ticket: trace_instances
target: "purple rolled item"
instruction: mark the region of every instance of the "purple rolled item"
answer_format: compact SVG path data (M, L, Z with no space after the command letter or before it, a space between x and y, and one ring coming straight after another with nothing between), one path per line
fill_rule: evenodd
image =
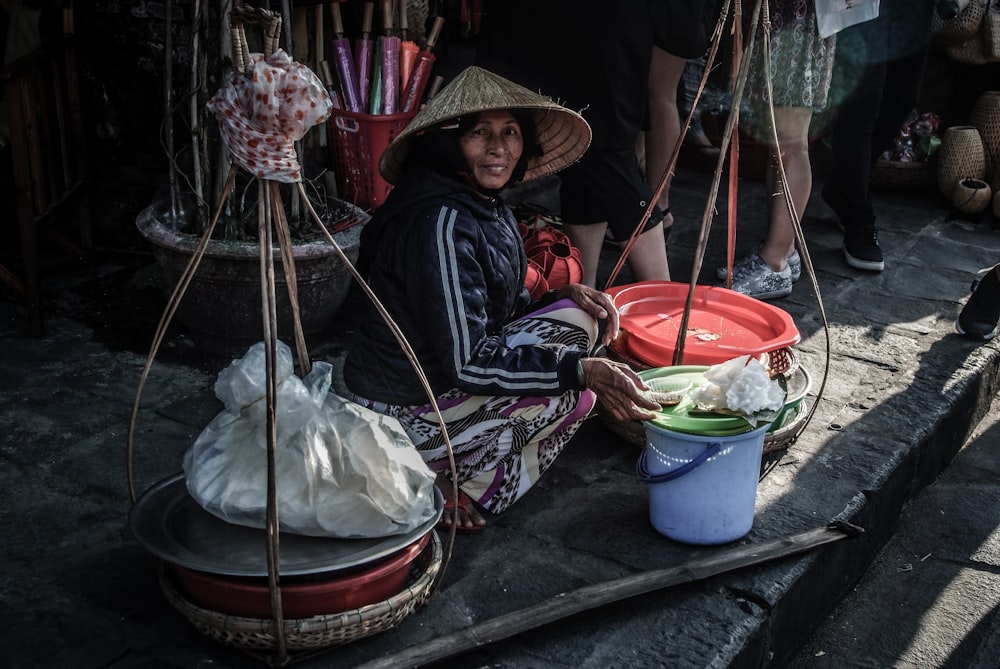
M338 38L333 40L334 61L346 110L354 112L361 112L360 98L358 90L358 81L351 52L350 43L347 38Z
M369 39L357 39L355 53L358 78L358 88L360 96L360 107L362 110L367 109L371 80L374 49L374 42Z
M368 111L374 54L374 43L371 37L371 31L374 8L374 1L365 1L364 6L361 31L361 35L355 42L355 60L358 77L358 86L361 110L364 112Z
M398 113L399 107L400 69L399 71L401 44L401 38L393 36L385 36L380 38L380 47L382 51L382 79L383 101L383 113L387 115Z

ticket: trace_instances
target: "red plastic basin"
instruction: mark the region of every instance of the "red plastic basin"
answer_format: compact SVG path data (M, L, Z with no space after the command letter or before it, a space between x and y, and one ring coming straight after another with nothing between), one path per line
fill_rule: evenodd
M722 287L697 285L694 291L681 365L713 365L747 354L756 356L794 345L800 341L800 335L790 315L778 307ZM622 333L613 347L627 357L634 358L653 367L671 366L690 286L685 282L646 281L608 289L620 313Z

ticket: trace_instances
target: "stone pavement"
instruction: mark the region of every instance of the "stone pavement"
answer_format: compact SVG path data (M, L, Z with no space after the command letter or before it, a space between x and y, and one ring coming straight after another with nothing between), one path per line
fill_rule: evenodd
M923 491L905 508L895 532L856 587L794 659L787 669L834 669L840 667L948 667L958 669L996 669L1000 660L1000 529L997 525L996 501L1000 488L1000 403L994 402L989 413L940 477Z
M806 276L798 282L792 296L776 303L792 315L802 336L796 356L814 379L809 400L818 410L796 443L763 459L753 531L734 545L745 548L845 520L866 532L798 555L616 602L557 622L437 663L446 667L626 668L777 667L793 656L844 595L850 592L891 536L907 504L946 467L986 415L999 384L997 344L976 345L953 334L953 323L975 273L1000 262L1000 236L988 217L975 221L953 216L931 187L921 193L879 194L876 201L887 269L879 275L854 270L843 263L838 230L829 210L814 195L804 225L823 300L819 301ZM0 302L3 354L0 363L2 458L0 501L4 532L0 594L5 667L253 667L264 662L203 636L168 603L157 582L155 562L127 528L126 431L141 371L163 299L154 286L155 268L146 261L106 252L96 278L86 281L63 275L50 278L48 333L39 340L20 336L23 311L14 301ZM592 419L533 491L479 535L457 537L442 583L427 605L390 631L301 660L297 666L351 668L590 585L724 554L734 546L694 548L658 535L649 524L647 491L634 475L639 448ZM134 453L135 487L140 492L177 471L185 449L221 407L211 392L217 374L229 361L204 357L174 328L153 365L139 408ZM688 280L709 176L680 170L671 199L677 225L669 250L675 280ZM996 531L1000 495L956 494L935 527L956 526L975 516L983 533ZM761 182L743 180L739 198L740 251L750 248L764 231L765 193ZM725 250L725 209L722 197L700 281L709 284ZM345 324L339 323L310 345L312 357L340 360ZM523 200L550 201L550 191L519 192ZM983 454L996 468L997 448Z

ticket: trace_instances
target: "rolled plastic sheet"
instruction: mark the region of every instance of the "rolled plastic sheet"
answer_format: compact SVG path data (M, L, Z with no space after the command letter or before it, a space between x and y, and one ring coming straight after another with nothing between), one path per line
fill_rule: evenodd
M332 42L332 46L334 66L339 81L343 104L348 111L357 112L363 111L361 106L357 74L349 39L343 36L343 25L338 1L330 4L333 18L335 38Z
M401 42L400 49L400 80L401 90L405 90L413 71L416 60L420 50L416 43L411 40L406 40Z
M367 111L370 94L373 62L374 58L374 41L370 38L374 6L374 2L365 2L363 15L361 36L355 42L355 61L358 78L358 87L361 111Z
M400 61L401 41L399 37L388 36L380 38L382 62L381 64L382 74L383 113L387 115L397 113L400 96Z
M382 100L382 82L381 49L374 49L373 72L368 104L368 113L374 115L381 114L383 109Z
M435 20L427 40L426 48L418 53L412 74L404 91L401 102L401 111L405 113L419 108L425 90L430 79L432 68L436 58L432 52L444 24L444 17L439 16Z
M400 94L399 89L399 79L400 37L393 35L393 27L392 4L391 0L382 0L384 35L379 38L379 49L381 61L381 77L382 113L388 115L397 113Z
M407 84L411 75L415 61L420 49L416 42L409 39L408 32L407 3L404 1L400 3L400 29L401 33L400 60L400 91L405 90Z

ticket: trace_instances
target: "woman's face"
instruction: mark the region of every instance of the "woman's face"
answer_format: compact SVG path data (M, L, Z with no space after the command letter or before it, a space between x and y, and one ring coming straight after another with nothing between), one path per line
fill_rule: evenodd
M523 153L523 140L520 125L508 111L495 110L480 113L474 126L460 137L459 144L460 150L468 165L475 181L484 189L495 190L503 188L510 179L515 166Z

